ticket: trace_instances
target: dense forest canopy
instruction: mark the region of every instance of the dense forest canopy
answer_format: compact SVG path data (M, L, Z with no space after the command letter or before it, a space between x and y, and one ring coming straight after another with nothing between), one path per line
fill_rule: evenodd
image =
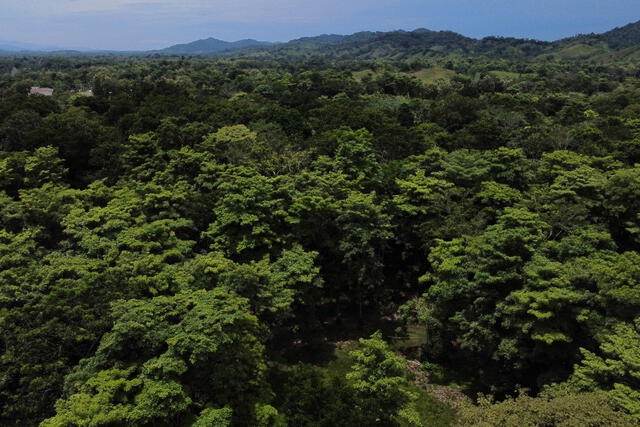
M584 60L555 56L496 55L491 39L473 43L471 50L433 56L421 51L419 41L404 45L407 34L385 35L388 49L372 48L369 35L348 43L349 55L301 56L276 47L262 58L15 56L0 59L0 424L10 426L371 426L489 425L519 426L634 425L640 421L640 76L632 55ZM54 88L53 96L28 95L33 86ZM529 42L528 48L544 53L544 43ZM409 37L436 37L427 31Z

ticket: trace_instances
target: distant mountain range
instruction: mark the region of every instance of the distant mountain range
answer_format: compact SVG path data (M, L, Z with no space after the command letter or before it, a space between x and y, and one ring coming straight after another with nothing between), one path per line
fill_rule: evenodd
M11 41L0 41L0 50L8 52L33 51L48 51L61 50L59 47L40 45L28 43L24 43Z
M152 53L175 55L209 55L224 52L229 52L247 48L251 48L266 47L275 45L276 43L261 41L250 39L246 39L234 42L229 42L213 38L208 38L185 44L179 44L160 50L149 52Z
M214 56L280 59L380 59L388 58L399 59L417 56L426 57L439 57L453 54L468 55L480 55L508 59L544 58L548 59L610 61L619 60L640 60L640 21L600 34L585 34L552 42L504 37L488 37L481 39L470 38L451 31L432 31L424 28L410 31L374 32L361 32L350 35L325 34L320 36L299 38L285 43L275 43L248 39L232 42L209 38L183 44L179 44L160 50L129 52L85 50L68 50L0 41L0 53L7 55L24 54L56 55L97 54L117 55L204 56Z
M73 48L39 44L0 40L0 51L9 52L45 52L68 51L93 52L100 51L96 49L75 47Z
M333 59L405 59L411 57L440 57L453 54L466 55L481 55L498 58L511 59L543 58L547 59L608 61L623 60L640 60L640 21L600 34L585 34L552 42L504 37L486 37L482 39L475 39L450 31L433 31L426 29L418 29L413 31L363 32L347 36L335 35L324 35L299 39L267 48L252 48L234 52L229 56L255 57L277 59L287 58L312 59L316 58Z

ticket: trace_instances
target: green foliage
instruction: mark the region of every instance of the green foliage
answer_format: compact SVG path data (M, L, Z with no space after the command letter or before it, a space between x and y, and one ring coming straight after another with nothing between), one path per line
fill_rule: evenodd
M486 398L481 400L479 406L464 406L460 412L458 426L503 426L514 427L518 426L531 427L543 425L568 427L573 426L630 426L634 425L625 415L613 409L610 399L602 393L584 393L554 398L539 397L535 398L524 395L515 398L511 398L499 403L494 403Z
M224 171L221 175L215 189L218 194L218 198L213 210L215 218L204 235L213 241L212 248L223 251L229 257L242 257L250 259L252 254L257 251L268 251L281 245L285 237L279 232L287 218L283 196L277 188L278 179L269 179L248 168L235 169L231 168Z
M231 425L232 410L230 408L216 409L209 408L204 410L203 410L199 416L196 420L193 425L195 427L227 427Z
M608 213L614 223L614 232L620 233L626 238L633 242L633 247L637 248L640 243L640 218L638 214L640 207L640 167L636 167L629 169L622 169L615 172L607 182L606 189L608 197L605 203Z
M263 348L257 337L259 330L257 319L248 312L247 301L221 290L182 293L172 297L157 297L150 300L132 300L115 303L113 310L114 324L112 330L104 336L94 356L81 362L78 369L67 378L67 397L56 404L57 415L42 425L87 425L122 424L139 426L186 424L194 415L211 406L232 408L235 420L247 422L255 417L254 406L265 394ZM225 421L226 413L208 411L200 415L200 422L206 422L202 419Z
M391 229L390 218L375 201L375 193L365 194L351 191L347 198L337 203L337 212L336 225L339 231L338 250L342 257L342 264L349 273L348 285L354 289L361 314L364 301L369 299L375 294L375 290L382 284L382 270L383 266L382 253L384 249L385 242L393 236Z
M601 36L591 35L550 43L494 38L473 40L448 32L419 31L330 36L237 53L235 58L155 57L0 57L0 425L47 425L449 425L458 411L461 423L573 425L622 420L610 407L638 417L637 320L640 309L640 172L640 92L634 59L639 53L622 36L635 37L636 24ZM521 385L535 395L461 410L458 387L468 394L489 393L502 400ZM55 86L55 97L27 96L29 86ZM367 339L349 356L356 339L379 329L386 333ZM77 89L90 87L96 96L78 96Z
M393 426L426 425L450 425L453 420L453 411L447 406L439 402L427 392L419 389L410 383L410 375L406 367L407 361L393 352L377 332L369 339L363 339L356 349L350 351L346 348L336 349L335 355L337 359L322 367L300 364L272 371L270 381L276 385L276 406L286 415L289 425L314 426L389 425Z
M206 137L202 144L202 148L211 151L219 161L235 164L241 164L246 163L250 159L260 154L257 150L257 133L253 132L244 125L238 125L220 128L217 132Z
M614 326L612 332L602 336L599 352L595 353L581 348L583 360L574 367L574 372L565 384L555 385L550 388L551 392L561 394L567 390L588 391L606 391L614 406L631 415L636 421L640 420L640 395L637 390L637 384L640 377L640 360L637 349L640 344L640 318L631 323L621 323Z
M440 242L431 252L429 259L434 271L422 279L431 285L426 295L427 313L423 317L433 341L439 343L431 350L441 357L452 357L448 353L460 350L474 354L485 366L495 364L511 371L535 372L535 363L564 357L569 364L578 354L581 345L590 345L600 334L604 313L618 313L619 317L639 309L633 299L616 300L615 295L632 295L635 282L632 267L627 263L630 254L617 254L611 250L615 247L608 234L585 230L556 241L549 240L549 226L537 215L521 209L506 208L495 224L477 237ZM544 375L561 375L547 369Z
M316 253L304 251L301 247L297 246L289 250L283 250L277 259L272 260L267 256L261 260L243 264L234 263L219 253L214 252L196 258L188 268L196 279L195 286L205 288L217 287L227 289L231 292L247 298L254 313L268 326L280 326L301 310L311 310L313 306L313 299L324 284L319 269L315 264Z
M375 153L373 149L372 136L368 130L362 129L355 131L344 129L337 133L337 149L335 155L335 161L339 169L348 176L357 181L375 181L379 170L379 166L375 157Z
M354 360L354 364L346 377L357 396L359 408L369 425L391 425L397 422L399 418L406 418L410 420L418 418L407 405L417 397L407 390L408 383L406 361L392 352L387 343L383 341L380 333L375 333L370 339L360 339L360 347L349 354Z
M297 364L282 371L273 373L271 380L276 386L276 405L286 415L289 425L304 426L349 426L358 421L357 409L354 404L354 395L343 378L309 365Z

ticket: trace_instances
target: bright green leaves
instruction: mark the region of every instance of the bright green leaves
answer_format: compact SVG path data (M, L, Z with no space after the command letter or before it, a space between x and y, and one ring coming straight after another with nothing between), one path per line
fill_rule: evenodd
M461 187L468 188L473 188L485 181L495 181L519 189L526 185L528 174L529 162L524 156L522 150L502 148L485 151L462 149L448 153L441 161L441 171L437 173L438 178L443 178Z
M379 332L369 338L360 340L360 347L352 351L350 355L354 360L354 364L347 376L354 389L366 396L379 396L391 401L390 405L397 404L391 400L399 397L398 388L402 385L406 385L406 362L392 351Z
M55 185L62 185L63 179L69 171L64 167L63 160L59 157L58 148L49 146L36 148L33 152L26 152L0 153L0 189L4 190L12 194L16 194L19 189L37 188L46 184Z
M228 162L232 164L239 165L245 163L250 159L258 158L258 146L257 133L252 131L244 125L236 125L221 128L215 133L211 134L205 138L202 144L202 148L213 153L220 162Z
M342 129L336 134L337 143L337 147L335 155L335 161L339 169L352 179L359 182L371 182L376 180L380 167L377 161L373 146L372 136L370 132L365 129L354 131L350 129Z
M416 165L403 177L396 180L397 190L393 198L394 206L398 210L396 221L401 224L400 231L410 231L409 235L403 236L403 244L429 250L433 247L435 238L446 239L476 234L486 226L495 222L503 209L515 206L523 200L521 189L526 187L530 164L521 151L502 147L496 150L482 151L462 149L448 153L441 151L432 150L427 157L416 157L415 160L426 163Z
M612 309L611 305L601 298L602 294L597 292L597 288L606 282L595 272L603 264L608 264L619 256L612 251L615 247L610 237L605 233L586 229L581 232L566 237L559 241L547 241L537 249L537 253L524 268L525 285L523 289L515 291L511 294L509 301L514 303L513 309L517 312L525 309L529 319L521 324L522 330L531 335L532 339L549 345L558 342L573 342L576 338L580 341L585 338L582 328L593 330L598 328L602 320L602 311Z
M275 176L299 171L309 160L309 153L293 145L281 127L274 123L259 122L252 124L251 129L244 125L224 126L216 132L205 137L199 148L205 152L212 154L218 163L253 168L266 176ZM286 120L292 120L288 116Z
M87 200L102 199L102 205L94 206L88 209L80 208L74 209L63 221L66 233L70 236L69 243L91 257L95 257L109 263L112 277L118 277L126 284L125 288L133 296L146 293L153 295L182 289L189 283L189 278L179 271L178 265L188 258L195 242L188 240L193 224L188 220L180 217L173 207L179 204L183 199L179 192L171 193L160 187L150 184L138 189L118 189L108 196L103 193L106 189L98 185L92 188L86 195Z
M35 229L26 230L16 234L0 229L0 276L2 304L13 305L22 299L19 294L28 292L21 286L25 277L30 273L30 268L33 262L42 251L35 242L35 238L39 234L39 230Z
M0 186L0 424L33 425L52 415L53 402L63 396L49 425L218 426L284 424L280 409L294 426L420 425L419 408L429 410L429 399L415 400L404 362L378 335L361 341L350 372L347 345L337 345L336 360L324 365L286 365L310 357L321 358L326 344L351 339L355 328L386 327L402 304L427 331L416 339L431 367L438 362L447 374L476 379L470 387L509 396L517 383L536 392L545 384L564 381L577 361L574 378L586 390L606 390L620 406L636 412L638 396L636 320L640 306L640 199L638 95L633 68L554 62L519 64L488 59L472 63L461 57L438 60L435 50L426 56L389 61L335 62L320 70L316 60L296 63L168 58L140 61L84 60L15 58L17 67L30 73L0 77L0 149ZM462 424L578 424L591 404L595 419L617 420L599 394L558 399L509 398L503 405L484 405ZM56 81L56 98L27 97L23 91L44 68L43 79ZM95 74L95 97L68 96L63 92L88 81ZM269 379L278 397L266 388L266 365L286 378ZM12 69L12 58L0 68Z
M256 317L248 313L248 301L221 290L181 293L171 297L159 297L149 300L132 300L116 303L113 311L114 323L112 330L104 336L95 355L81 364L79 369L67 379L75 393L57 404L57 415L43 424L51 426L73 424L83 425L122 424L137 426L158 425L186 425L196 414L200 414L200 422L215 420L220 423L229 418L229 412L212 412L211 407L231 408L237 421L249 422L254 415L254 406L262 397L265 390L263 379L264 370L263 347L258 339L259 327Z
M7 403L15 399L13 407L24 413L43 411L42 405L60 390L63 376L83 357L88 355L109 325L108 305L117 298L133 298L161 293L171 293L190 286L194 279L181 267L193 250L193 241L188 240L191 222L180 217L173 208L184 198L179 194L149 184L138 189L110 187L98 182L85 190L74 190L48 183L44 187L21 190L19 200L5 206L3 219L12 229L23 230L13 233L6 231L6 253L0 255L2 266L0 307L4 349L1 361L3 370L6 374L3 389ZM43 163L33 162L33 173L45 173ZM56 166L49 158L50 166Z
M148 166L158 154L159 148L159 143L157 135L155 133L149 132L151 133L131 135L128 139L123 148L123 152L120 157L123 163L124 170L139 170L144 166Z
M630 323L619 323L613 326L612 331L602 335L599 351L594 353L581 348L583 360L574 367L574 372L566 384L554 385L550 390L555 393L563 393L567 390L590 391L605 390L617 406L633 416L637 422L640 418L640 394L637 387L640 382L640 356L637 351L640 346L640 318Z
M576 169L559 173L550 186L542 191L536 202L540 211L547 222L554 226L555 232L565 234L572 229L589 226L594 217L602 215L601 209L605 183L604 175L600 170L587 166L581 166Z
M606 185L607 198L605 205L608 214L613 224L613 232L621 234L624 239L625 243L630 244L637 249L640 244L640 167L637 166L633 168L618 170L611 176Z
M248 168L230 168L222 173L216 186L216 191L218 199L213 209L215 219L203 236L210 240L214 249L223 251L228 257L250 257L256 253L263 253L279 246L284 242L285 237L282 232L287 216L285 201L277 186L278 179L270 179L260 175Z
M518 281L523 264L530 260L535 251L536 245L542 242L545 238L548 227L536 214L523 209L508 208L498 219L498 223L488 227L483 235L479 236L469 248L469 255L476 258L477 265L474 274L476 280L492 285L502 284L508 285L501 290L507 290L513 285L512 280Z
M550 226L539 215L522 209L506 208L496 224L488 227L480 236L441 242L431 251L429 259L433 272L425 275L423 280L430 285L426 298L428 310L425 320L430 326L430 334L435 339L455 342L454 346L478 355L492 354L492 360L506 362L514 372L535 361L530 358L535 354L536 361L564 357L568 363L577 356L579 347L590 344L601 332L607 315L628 318L637 312L638 260L635 253L615 253L615 244L608 234L589 228L583 228L558 240L551 240ZM445 350L439 343L431 348ZM560 348L564 356L557 356Z
M173 381L157 381L152 379L135 377L132 370L110 369L101 372L86 382L84 392L71 395L68 399L59 401L56 405L56 416L46 420L42 423L42 427L75 426L128 425L135 426L167 425L166 420L179 419L180 415L184 414L192 402L179 384Z
M590 268L599 288L599 294L606 299L607 309L610 314L615 314L621 318L630 320L640 309L640 254L637 252L627 252L607 258L596 259Z
M354 359L354 363L346 376L348 382L356 394L356 401L360 405L359 409L364 416L363 425L395 425L399 420L400 413L404 410L403 416L407 416L412 411L407 406L417 397L407 390L409 384L406 360L394 353L383 339L379 332L366 339L361 339L359 347L351 352L350 356Z
M594 297L587 289L580 289L579 282L582 276L585 261L579 260L563 264L551 259L536 256L525 268L526 285L523 289L514 291L509 297L509 303L515 304L509 308L515 311L526 310L527 320L520 325L523 332L529 334L533 340L550 345L556 342L571 342L574 329L570 326L577 320L570 317L566 318L568 312L576 311L576 307L583 307L588 310Z
M33 251L27 258L8 268L1 279L2 297L0 301L0 322L2 333L3 352L0 363L3 372L2 395L8 404L4 411L16 410L26 414L43 410L43 397L60 389L63 377L73 365L90 350L108 323L107 309L104 305L104 295L115 291L100 281L100 271L104 268L104 264L79 256L75 256L54 252L42 258L32 258ZM18 255L25 256L28 246L14 253L13 259L18 262ZM9 415L6 411L3 416Z
M450 153L442 160L441 164L442 170L438 175L454 183L459 186L466 187L471 187L478 184L486 179L489 175L491 167L487 159L485 159L481 152L469 150L458 150Z
M344 268L348 273L346 282L353 291L359 306L359 316L362 317L362 308L364 303L375 299L376 290L383 284L383 253L388 241L393 237L391 219L377 202L375 193L366 194L351 192L347 198L336 203L337 207L336 227L339 234L337 238L338 248Z
M345 175L337 174L321 177L315 174L303 174L294 179L287 177L267 178L248 168L229 167L219 175L214 191L218 197L213 208L214 220L203 235L205 241L211 242L211 248L236 262L245 264L245 269L264 269L259 262L267 256L274 260L285 250L299 246L296 242L305 242L305 248L318 253L325 277L332 281L332 288L338 290L330 297L338 299L345 295L362 305L373 302L369 292L383 283L382 266L386 247L393 236L391 218L375 193L363 193L353 190L354 183L345 179ZM345 282L344 277L345 269L349 272Z
M415 174L411 175L404 180L398 180L397 183L400 193L394 197L394 203L400 211L411 217L418 217L419 222L427 222L430 218L432 223L434 219L441 220L440 217L446 215L449 205L449 196L448 192L454 185L443 180L425 175L425 170L418 170Z
M28 187L38 187L48 183L60 183L65 175L68 171L64 166L62 161L58 156L58 148L50 147L41 147L35 150L32 156L26 158L24 167L25 177L25 185Z
M297 246L289 250L284 250L275 258L265 257L258 261L253 261L244 264L236 263L215 252L194 259L189 268L195 280L194 286L205 288L218 287L227 289L248 299L253 311L269 326L279 325L295 316L297 310L310 310L315 304L314 299L323 284L319 267L314 264L318 253L304 251L301 247Z
M622 413L616 411L608 397L602 393L582 393L552 398L521 395L516 398L509 398L501 402L494 402L486 398L481 399L478 406L467 405L461 408L457 425L463 426L484 427L500 426L509 427L535 427L543 425L552 426L605 426L614 425L622 427L630 427L634 424Z
M477 197L486 205L493 208L503 208L509 206L511 206L522 199L522 193L519 191L507 185L498 183L493 181L482 182L482 188Z
M589 343L603 324L603 313L622 313L623 307L637 311L633 298L618 303L615 296L632 294L635 284L635 270L631 265L630 254L615 254L615 246L607 234L588 229L558 241L549 240L549 226L536 214L522 209L506 208L496 224L488 227L480 236L439 242L428 257L433 271L424 276L423 280L430 285L426 298L428 310L426 319L432 338L441 340L446 344L436 344L431 348L445 350L447 341L455 343L450 349L458 348L479 355L491 355L492 360L504 362L515 372L527 363L536 363L529 358L534 354L539 361L553 357L561 347L568 362L575 357L580 346Z
M227 427L231 426L231 420L233 412L230 408L226 408L218 409L209 408L204 410L196 420L193 425L193 427Z

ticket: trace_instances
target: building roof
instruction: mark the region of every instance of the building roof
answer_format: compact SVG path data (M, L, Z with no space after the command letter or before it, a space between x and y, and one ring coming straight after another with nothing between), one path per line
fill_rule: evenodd
M53 88L35 87L31 87L29 93L29 95L37 95L52 96L54 91L54 89Z

